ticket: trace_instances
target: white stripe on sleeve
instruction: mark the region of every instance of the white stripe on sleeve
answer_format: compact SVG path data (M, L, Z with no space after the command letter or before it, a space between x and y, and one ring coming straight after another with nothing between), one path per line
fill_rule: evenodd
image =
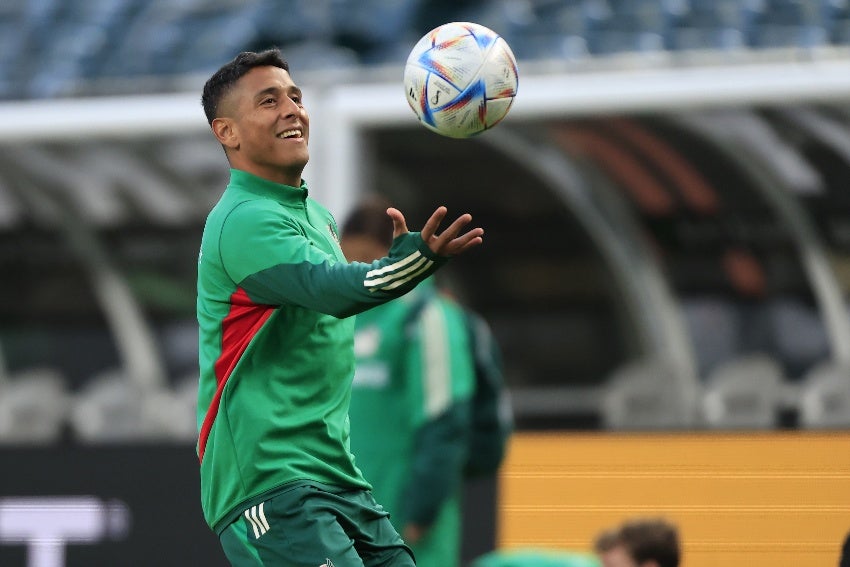
M434 262L422 256L418 261L404 269L386 276L374 279L367 279L363 282L365 287L375 288L382 287L385 289L392 289L414 278L429 268Z

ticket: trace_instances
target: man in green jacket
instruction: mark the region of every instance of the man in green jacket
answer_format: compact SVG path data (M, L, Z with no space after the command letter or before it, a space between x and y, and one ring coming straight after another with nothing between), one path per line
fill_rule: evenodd
M278 50L258 53L243 52L212 75L203 88L202 103L213 133L223 148L231 169L230 183L206 220L198 262L197 314L200 330L200 371L198 414L201 502L206 521L219 536L226 555L234 566L341 567L367 565L414 565L410 553L371 494L369 484L354 464L349 447L348 409L354 368L352 315L405 294L452 257L482 242L481 228L460 232L472 217L463 214L438 235L446 210L440 206L417 234L408 231L403 214L395 208L387 211L393 223L393 245L388 256L370 263L347 263L338 245L336 224L330 213L310 197L302 173L308 159L309 119L301 94Z
M374 495L390 513L390 519L413 550L418 567L459 567L462 525L460 494L470 438L472 394L475 386L474 365L466 315L458 304L441 294L430 280L408 295L358 315L355 326L355 352L356 362L351 405L351 447L358 466L373 486ZM385 255L390 247L391 221L383 212L387 207L383 200L369 199L356 206L344 224L341 236L342 250L350 261L370 262Z

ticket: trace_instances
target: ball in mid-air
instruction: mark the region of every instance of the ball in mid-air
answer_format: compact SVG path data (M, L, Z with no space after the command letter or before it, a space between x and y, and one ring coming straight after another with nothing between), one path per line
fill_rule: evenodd
M404 83L408 103L424 126L442 135L454 138L469 138L497 125L507 114L517 93L518 75L516 60L507 42L495 32L479 24L467 22L450 22L437 27L421 38L412 49L405 66Z

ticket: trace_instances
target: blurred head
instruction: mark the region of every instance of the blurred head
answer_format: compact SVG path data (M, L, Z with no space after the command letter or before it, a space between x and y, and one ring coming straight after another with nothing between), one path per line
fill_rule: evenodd
M302 172L308 161L309 117L303 105L301 90L290 77L288 64L276 48L260 52L242 52L212 75L203 88L202 103L205 114L214 134L223 147L231 166L273 181L290 185L300 185Z
M351 211L343 225L340 237L340 243L344 254L349 261L371 262L387 255L393 241L393 222L386 212L387 208L391 206L389 202L376 196L365 199Z
M603 567L678 567L680 560L680 550L678 532L675 526L663 520L657 519L639 519L625 522L617 528L601 533L595 543L595 549Z

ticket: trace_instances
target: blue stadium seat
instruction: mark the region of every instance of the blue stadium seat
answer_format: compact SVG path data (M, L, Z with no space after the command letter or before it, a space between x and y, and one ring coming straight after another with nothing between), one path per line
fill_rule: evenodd
M560 59L565 60L581 59L589 55L587 40L588 4L579 0L569 0L560 2L551 0L535 0L520 4L522 10L503 8L501 21L496 25L508 42L518 60Z
M32 98L49 98L61 96L71 96L75 94L83 74L83 65L91 56L106 47L106 34L103 27L89 24L57 23L52 26L50 33L45 39L40 49L32 52L38 60L38 64L26 87L26 94Z
M399 50L403 53L408 52L414 41L423 35L414 30L412 26L418 5L417 0L331 0L334 41L341 45L353 48L361 55L361 61L367 64L379 63L396 60Z
M330 41L333 34L332 0L290 0L284 4L276 0L262 0L257 7L255 14L255 23L258 38L269 44L282 45L303 41Z
M672 50L730 50L739 49L745 46L749 27L749 14L739 0L680 0L669 10L670 22L667 46Z
M665 49L665 38L667 34L668 21L667 14L659 0L637 0L633 1L615 0L596 0L596 8L587 12L587 36L590 52L596 55L604 55L633 52L651 52Z
M124 32L141 7L143 0L70 0L64 3L60 16L59 26L71 26L75 25L81 28L94 28L99 30L102 40L98 46L79 54L78 71L82 78L89 79L97 77L101 66L106 55L115 45L120 45L124 37Z
M844 0L821 0L823 14L824 24L827 30L830 43L834 45L846 45L850 44L850 1Z
M822 2L815 0L765 0L752 10L753 24L750 31L750 45L757 48L817 47L827 44L829 39L824 18L825 12Z
M173 73L210 73L232 58L237 53L247 48L257 35L252 11L238 8L215 13L190 16L183 19L177 26L181 33L180 40L175 44L170 58L172 62L166 72Z
M104 60L100 73L104 77L129 77L151 75L167 75L203 70L214 59L221 64L220 51L227 50L227 58L232 57L233 46L253 37L254 33L246 34L247 23L258 2L241 2L234 0L156 0L143 3L129 25L122 31L123 35ZM199 51L186 50L206 49L217 50L215 54Z
M0 99L6 99L13 98L20 93L18 88L20 67L19 55L22 51L22 46L25 36L25 31L16 20L0 19Z

